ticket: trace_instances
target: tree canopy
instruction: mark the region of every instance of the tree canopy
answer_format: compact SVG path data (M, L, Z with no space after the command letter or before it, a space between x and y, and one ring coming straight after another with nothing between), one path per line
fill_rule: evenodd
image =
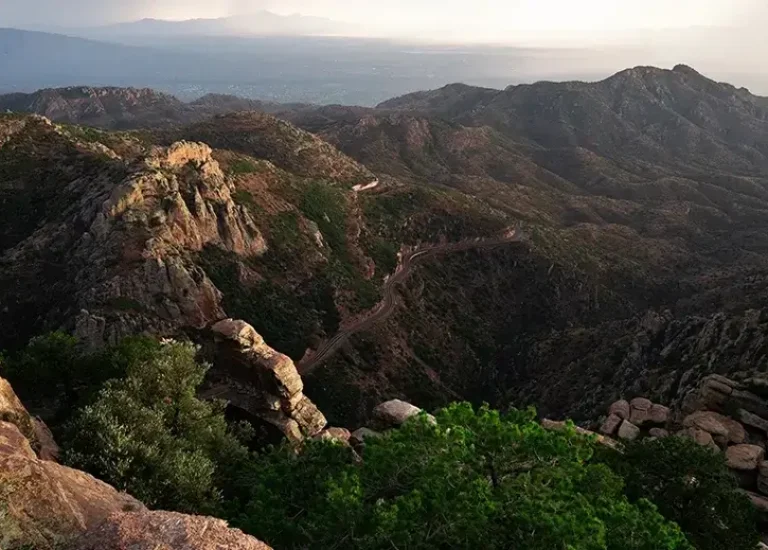
M548 431L535 421L533 411L514 411L505 415L485 407L478 410L463 402L440 411L434 424L424 416L378 439L367 439L362 462L357 460L349 448L324 442L309 442L299 454L287 448L273 450L251 464L246 485L251 487L251 498L234 519L239 526L279 548L418 549L470 548L529 549L692 549L676 524L666 520L648 500L640 499L632 504L623 493L623 480L604 465L591 462L595 443L571 429L563 432Z
M224 403L203 401L196 396L209 366L198 360L198 349L189 343L135 337L99 353L87 354L67 335L56 333L33 340L25 351L4 360L4 369L23 383L45 382L40 394L59 404L63 426L57 431L64 461L136 496L152 507L219 516L279 549L331 548L341 550L482 548L532 550L716 550L751 550L757 542L754 513L720 456L679 437L628 445L622 454L605 449L570 425L558 432L545 429L536 420L534 410L501 412L458 402L436 413L434 420L423 415L379 437L367 439L361 455L340 442L308 440L298 448L287 444L252 452L246 446L250 430L225 418Z

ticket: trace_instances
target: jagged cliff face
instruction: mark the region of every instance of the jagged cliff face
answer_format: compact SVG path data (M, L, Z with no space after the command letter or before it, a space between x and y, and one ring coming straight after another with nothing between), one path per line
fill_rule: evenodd
M14 186L5 188L6 223L7 230L19 232L18 216L28 223L24 233L9 234L3 256L3 319L22 337L85 311L108 317L102 337L108 342L141 330L169 332L184 326L201 328L223 317L220 294L203 271L192 262L192 255L211 245L245 257L262 255L268 248L251 214L232 200L233 184L227 180L207 145L183 142L149 150L141 158L127 159L100 144L83 144L43 119L29 119L6 138L3 153L15 153L15 162L33 162L39 150L23 148L26 139L51 143L63 175L70 169L69 181L45 174L39 179L34 169L27 172L20 170ZM36 310L35 317L24 323L30 310ZM48 287L39 292L38 287L45 280Z

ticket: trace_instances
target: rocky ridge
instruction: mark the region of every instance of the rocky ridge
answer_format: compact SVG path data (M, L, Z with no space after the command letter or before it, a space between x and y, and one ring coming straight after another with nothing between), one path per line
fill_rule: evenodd
M200 121L215 115L238 111L256 110L264 112L274 112L301 107L301 105L286 105L249 99L223 94L209 94L189 103L185 103L173 96L150 89L79 86L40 90L33 93L16 93L0 95L0 112L7 111L38 114L58 123L79 124L114 129L154 128L176 126Z

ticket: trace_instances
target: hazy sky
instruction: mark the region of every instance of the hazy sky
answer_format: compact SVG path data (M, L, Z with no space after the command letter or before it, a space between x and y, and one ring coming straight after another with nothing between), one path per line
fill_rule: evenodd
M265 9L285 14L298 12L303 14L323 16L360 24L368 28L407 31L429 29L460 29L467 34L494 33L511 30L532 31L552 30L597 31L637 28L667 28L716 25L738 25L754 22L756 18L768 22L767 0L404 0L373 1L369 0L0 0L0 26L96 24L150 17L180 19L200 17L214 17Z

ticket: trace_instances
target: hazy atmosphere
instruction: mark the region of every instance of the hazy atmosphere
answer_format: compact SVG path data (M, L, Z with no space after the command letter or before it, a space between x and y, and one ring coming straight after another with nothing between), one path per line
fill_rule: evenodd
M73 0L3 0L0 4L0 26L112 43L107 47L69 39L36 58L32 53L41 35L10 36L1 42L7 54L0 62L6 76L0 91L29 91L35 88L82 84L151 86L189 99L214 91L272 100L372 105L394 95L459 82L497 88L543 80L599 80L628 67L643 65L671 67L682 62L711 77L768 96L768 73L763 62L768 50L762 31L768 19L768 6L760 0L654 0L623 2L604 0L530 0L461 2L457 0L393 0L384 4L346 0L123 0L119 1Z
M182 19L223 17L266 10L285 15L297 13L331 18L360 25L367 30L399 34L442 29L460 32L466 36L487 37L488 33L501 35L507 31L553 30L616 30L646 28L679 28L695 26L740 26L755 23L755 18L766 14L766 4L760 0L654 0L623 2L604 0L543 0L539 1L523 0L481 0L469 3L456 0L393 0L384 4L343 0L117 0L106 1L86 0L34 0L22 2L18 0L4 0L0 13L4 21L9 25L32 24L105 24L144 18Z

